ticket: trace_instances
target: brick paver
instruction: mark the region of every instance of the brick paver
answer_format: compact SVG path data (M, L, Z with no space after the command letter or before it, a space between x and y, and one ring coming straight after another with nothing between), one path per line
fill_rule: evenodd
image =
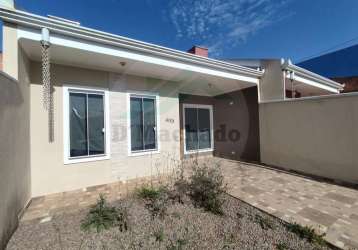
M295 222L305 225L312 226L321 232L326 233L326 240L336 246L346 249L358 249L358 190L343 187L314 180L285 172L251 164L246 164L233 161L220 159L216 158L222 167L226 180L229 185L229 193L234 196L246 202L288 222Z
M71 213L90 206L96 203L97 199L99 198L99 194L103 194L109 202L115 201L126 195L127 195L137 187L145 183L153 182L156 183L160 179L156 179L152 178L140 178L125 182L119 182L103 185L94 186L73 191L53 194L33 198L21 219L22 222L37 220L41 223L50 220L55 214Z

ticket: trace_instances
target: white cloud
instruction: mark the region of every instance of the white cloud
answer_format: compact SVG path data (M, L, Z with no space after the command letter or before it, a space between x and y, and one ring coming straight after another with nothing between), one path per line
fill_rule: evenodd
M200 41L201 45L208 46L212 55L219 55L224 47L234 47L243 42L251 35L255 34L259 30L273 23L281 20L285 16L282 12L283 8L291 0L172 0L170 3L170 18L176 29L178 38L185 38L192 39L196 41Z

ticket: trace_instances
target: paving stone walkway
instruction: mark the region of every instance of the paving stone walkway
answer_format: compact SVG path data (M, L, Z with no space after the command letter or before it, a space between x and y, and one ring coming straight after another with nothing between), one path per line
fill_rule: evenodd
M317 230L326 233L325 237L327 241L338 247L346 249L358 249L358 190L351 189L336 185L326 183L272 169L262 167L257 165L245 164L227 160L217 159L221 164L226 180L229 185L229 193L238 198L287 222L296 222L303 225L313 226Z

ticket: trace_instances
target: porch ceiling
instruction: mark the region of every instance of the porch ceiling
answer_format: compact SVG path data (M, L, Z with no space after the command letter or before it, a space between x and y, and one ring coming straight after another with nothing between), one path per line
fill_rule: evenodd
M258 82L258 77L235 73L225 70L220 70L196 66L195 64L185 64L179 61L179 68L174 65L165 65L156 62L156 58L151 62L134 58L130 56L124 56L131 51L126 50L121 56L108 53L103 48L89 47L87 43L80 47L73 38L65 38L61 36L56 37L52 34L51 41L51 60L53 63L92 69L112 72L122 74L128 74L164 80L174 82L171 84L178 84L178 90L182 93L209 96L213 96L249 87L256 86ZM22 47L31 60L37 61L41 61L41 51L39 35L35 36L28 31L19 33L19 41ZM111 49L117 51L113 46ZM99 46L97 45L89 44L92 46ZM181 64L184 67L180 68Z

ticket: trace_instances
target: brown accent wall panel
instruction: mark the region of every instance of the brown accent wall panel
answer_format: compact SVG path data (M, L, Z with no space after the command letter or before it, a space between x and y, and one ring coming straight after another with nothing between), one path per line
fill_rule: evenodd
M259 121L258 100L257 93L257 86L213 97L200 96L181 94L179 95L180 103L179 107L180 121L181 151L181 155L184 156L183 149L183 104L196 104L213 105L214 140L214 155L223 158L253 162L260 162Z
M215 97L214 108L215 149L214 154L219 157L252 162L260 162L260 156L259 123L258 99L257 94L257 87L253 87L242 90L233 92Z

